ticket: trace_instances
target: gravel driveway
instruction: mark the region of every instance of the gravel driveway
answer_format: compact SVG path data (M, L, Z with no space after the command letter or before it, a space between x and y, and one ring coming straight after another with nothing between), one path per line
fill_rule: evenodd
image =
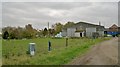
M84 55L76 58L71 62L67 65L117 65L118 63L118 38L116 37L114 38L113 38L110 40L102 42L94 46Z

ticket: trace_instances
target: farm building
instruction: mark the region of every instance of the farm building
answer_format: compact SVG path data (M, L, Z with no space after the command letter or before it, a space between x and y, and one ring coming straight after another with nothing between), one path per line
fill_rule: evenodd
M118 26L115 24L113 24L109 29L109 31L113 32L117 32L118 30Z
M112 35L114 36L119 34L120 32L118 29L120 29L120 27L119 27L115 24L112 25L112 26L106 29L105 34Z
M86 37L84 36L88 37L91 37L94 32L100 33L99 34L99 36L104 36L104 30L105 30L104 26L92 24L84 22L80 22L76 23L76 24L72 26L62 30L62 36L65 37L65 36L72 37Z

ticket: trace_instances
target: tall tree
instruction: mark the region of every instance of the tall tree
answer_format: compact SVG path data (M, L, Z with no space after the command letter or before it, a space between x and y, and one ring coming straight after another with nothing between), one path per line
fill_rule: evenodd
M9 38L11 39L15 39L16 35L15 35L14 31L11 31L9 34Z
M9 35L8 31L5 31L3 34L3 39L8 39Z
M67 22L64 26L64 28L67 28L72 26L76 23L72 22L68 21L70 22Z
M6 30L9 34L9 38L12 39L18 39L27 38L31 38L36 37L37 30L35 28L34 30L31 24L26 25L24 28L20 27L16 27L18 28L14 27L8 27L10 26L2 28L2 32L4 33ZM3 36L4 36L5 35L3 35Z
M29 30L33 30L33 28L31 24L29 24L24 27Z
M25 26L25 32L23 33L27 34L26 37L31 38L37 37L36 36L36 30L34 29L33 28L31 24L29 24Z
M18 27L17 29L18 33L18 37L17 35L18 39L22 39L23 37L23 33L25 29L21 27Z
M55 30L53 29L49 29L49 32L51 36L54 36L55 34Z
M44 28L43 34L45 37L48 33L48 32L47 28Z
M51 26L54 28L55 32L55 34L57 34L62 31L63 25L64 24L58 23L55 24Z

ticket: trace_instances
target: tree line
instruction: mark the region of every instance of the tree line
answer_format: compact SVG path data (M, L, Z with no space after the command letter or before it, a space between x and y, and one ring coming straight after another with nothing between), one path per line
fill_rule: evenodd
M2 38L5 39L25 39L23 38L29 39L39 37L44 37L53 36L53 37L57 34L63 30L61 29L64 29L71 26L75 24L74 22L68 22L64 25L59 22L54 24L53 24L51 28L49 28L51 29L45 28L41 30L37 30L32 27L32 24L25 25L25 27L10 27L10 26L2 28Z

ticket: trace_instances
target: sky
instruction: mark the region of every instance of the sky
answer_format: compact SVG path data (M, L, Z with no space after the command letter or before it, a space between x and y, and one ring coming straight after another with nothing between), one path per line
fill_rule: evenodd
M69 21L75 22L76 23L81 21L85 21L89 23L95 24L99 24L99 20L101 23L101 25L105 26L107 28L114 24L118 25L118 3L116 2L84 2L74 2L74 0L71 0L71 2L46 2L27 2L29 1L21 2L16 2L13 0L10 2L6 0L3 2L2 3L2 19L1 18L0 20L2 20L2 27L11 26L15 26L15 27L19 26L23 27L28 24L32 24L33 27L37 29L45 29L43 28L47 27L48 21L50 25L50 26L56 23L57 22L59 22L63 24L67 23Z

